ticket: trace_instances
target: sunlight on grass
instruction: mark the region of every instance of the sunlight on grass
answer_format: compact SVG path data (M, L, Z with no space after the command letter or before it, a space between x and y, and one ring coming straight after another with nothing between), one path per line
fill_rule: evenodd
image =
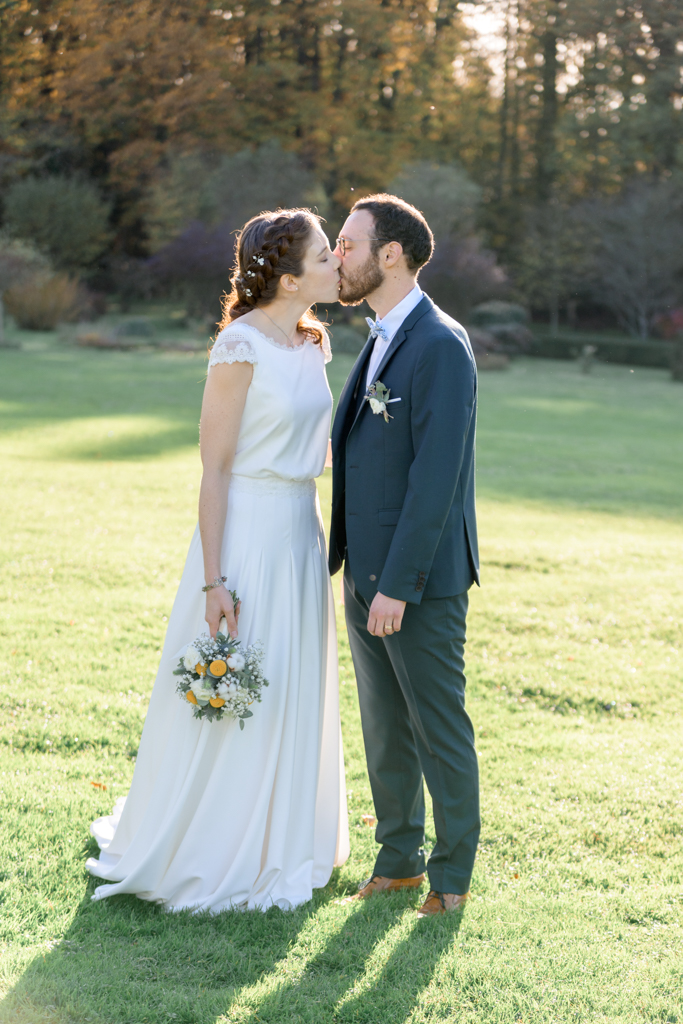
M376 843L362 816L372 811L350 655L339 610L341 692L352 848L351 859L309 905L288 914L173 915L129 896L94 904L84 859L95 851L87 826L128 788L165 626L195 521L199 478L197 425L205 363L201 357L49 350L41 352L0 351L0 463L2 474L1 730L0 1021L115 1024L283 1024L472 1022L683 1022L680 970L683 809L678 781L683 768L681 623L683 612L683 389L660 372L601 366L587 378L572 364L519 360L508 373L482 375L478 451L483 588L472 590L468 650L469 703L480 757L484 825L470 903L462 917L416 922L419 893L398 893L359 905L339 903L371 871ZM329 369L336 395L352 361L338 356ZM329 514L330 477L318 482L323 512Z

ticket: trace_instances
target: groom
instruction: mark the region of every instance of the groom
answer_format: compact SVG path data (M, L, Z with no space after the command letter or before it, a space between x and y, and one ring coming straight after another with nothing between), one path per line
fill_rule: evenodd
M334 575L344 564L345 613L357 681L366 755L378 823L375 837L381 846L371 878L361 885L356 900L380 891L420 886L427 868L431 890L417 915L423 917L459 908L467 898L480 829L477 758L472 725L465 709L464 647L469 587L479 579L474 487L474 452L477 382L474 358L465 330L433 304L416 283L419 270L431 258L434 237L420 212L396 196L376 195L357 201L345 223L334 253L342 259L340 301L352 306L366 299L377 316L368 339L342 391L332 433L333 477L330 570ZM427 861L423 846L425 814L423 777L432 797L437 842Z

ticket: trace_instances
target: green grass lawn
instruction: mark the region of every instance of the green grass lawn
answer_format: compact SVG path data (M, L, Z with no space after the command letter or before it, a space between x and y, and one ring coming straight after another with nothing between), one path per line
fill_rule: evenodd
M518 360L508 372L481 374L478 462L483 588L472 593L468 648L469 700L480 755L484 825L470 903L463 917L416 921L417 894L398 894L351 906L338 904L373 867L374 838L360 817L372 809L362 752L352 666L340 618L343 711L352 843L352 857L310 904L292 913L225 913L214 918L171 914L129 896L94 904L84 859L96 851L87 826L127 790L164 629L194 523L200 471L196 430L205 363L198 355L78 351L38 338L21 350L0 350L1 591L0 868L1 1021L115 1024L381 1023L683 1022L682 838L683 388L662 371L599 366L586 377L571 363ZM337 394L352 361L339 355L329 368ZM329 506L328 474L319 483L325 507Z

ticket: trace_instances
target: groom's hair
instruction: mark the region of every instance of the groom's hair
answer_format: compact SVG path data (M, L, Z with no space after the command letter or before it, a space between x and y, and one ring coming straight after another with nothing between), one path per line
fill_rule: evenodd
M423 214L413 206L399 197L388 194L374 194L357 201L350 211L367 210L375 220L375 238L370 249L375 255L383 245L392 241L398 242L402 247L408 269L417 270L426 264L432 256L434 245L433 234Z

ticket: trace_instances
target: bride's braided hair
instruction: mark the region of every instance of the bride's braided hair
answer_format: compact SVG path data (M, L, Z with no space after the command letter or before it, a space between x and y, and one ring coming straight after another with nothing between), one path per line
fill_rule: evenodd
M299 277L302 273L305 255L310 243L312 230L321 221L310 210L293 209L263 213L249 220L238 235L235 267L231 276L232 293L223 297L223 316L218 331L226 327L234 320L259 306L265 306L276 297L279 278L286 274ZM298 329L318 344L322 344L323 330L320 321L309 311L299 320Z

